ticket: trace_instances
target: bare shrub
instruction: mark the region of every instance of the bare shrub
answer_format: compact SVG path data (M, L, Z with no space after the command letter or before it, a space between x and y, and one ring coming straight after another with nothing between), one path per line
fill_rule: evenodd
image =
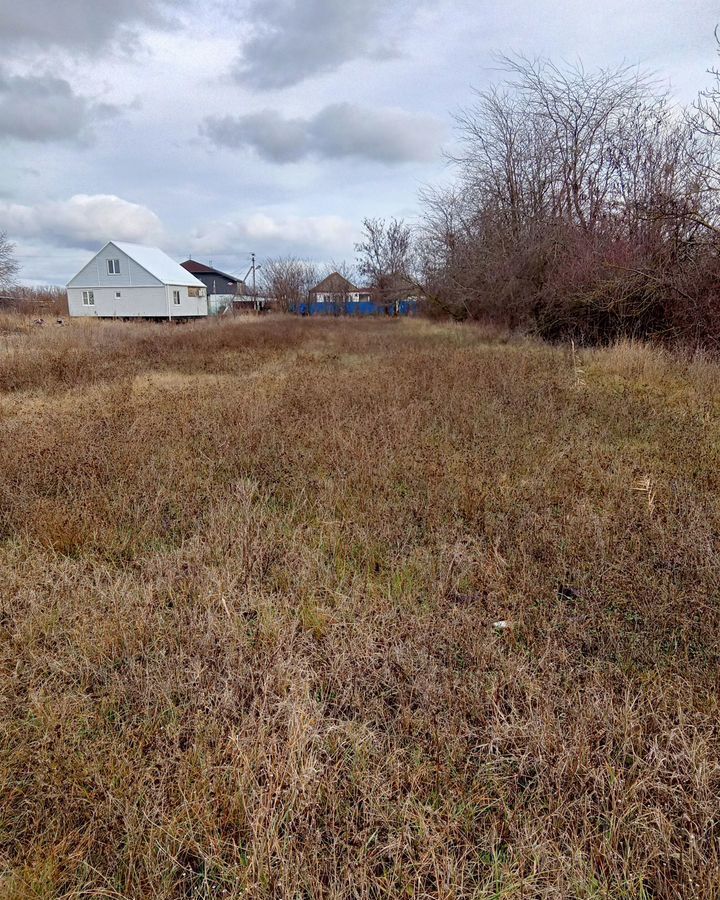
M454 161L459 172L458 185L443 191L425 191L425 216L418 233L419 264L429 297L454 317L496 320L549 337L608 342L623 334L713 344L720 340L715 300L718 278L718 173L712 129L712 93L707 93L692 121L671 105L666 94L634 68L587 71L581 66L557 66L549 62L507 57L501 60L508 76L503 84L477 95L476 102L457 116L461 148ZM704 115L704 129L697 124Z
M318 280L317 270L314 264L291 257L268 258L263 264L262 273L262 284L264 293L276 303L280 311L286 312L306 301L308 292Z
M16 286L8 292L12 302L12 307L14 311L23 315L46 316L55 317L68 315L68 303L66 289L54 286Z
M6 291L15 284L15 277L19 270L19 265L15 257L15 245L9 241L5 232L0 232L0 290Z
M386 312L390 312L390 306L396 301L417 293L417 288L412 279L413 265L413 249L412 230L404 221L396 219L376 219L364 219L362 237L355 247L358 258L357 266L360 276L364 278L370 291L372 300L375 304L386 307Z

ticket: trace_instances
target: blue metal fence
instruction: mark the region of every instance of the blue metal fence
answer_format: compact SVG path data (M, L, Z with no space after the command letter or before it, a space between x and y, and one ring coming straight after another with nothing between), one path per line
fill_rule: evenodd
M393 303L379 304L365 301L353 302L324 302L302 303L295 307L291 307L291 312L303 316L343 316L343 315L364 317L369 316L409 316L417 314L418 303L413 300L401 300Z

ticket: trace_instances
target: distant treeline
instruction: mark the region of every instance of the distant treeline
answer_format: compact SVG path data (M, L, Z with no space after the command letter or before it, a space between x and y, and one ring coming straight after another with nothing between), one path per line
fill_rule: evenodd
M0 291L0 311L7 311L30 315L41 315L62 316L68 314L67 293L65 288L50 286L35 287L19 286L14 285Z

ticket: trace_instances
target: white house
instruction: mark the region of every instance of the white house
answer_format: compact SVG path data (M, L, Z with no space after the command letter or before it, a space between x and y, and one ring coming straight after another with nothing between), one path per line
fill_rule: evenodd
M133 318L183 318L208 316L207 290L203 283L159 249L131 243L111 241L105 245L67 285L69 315L74 316Z

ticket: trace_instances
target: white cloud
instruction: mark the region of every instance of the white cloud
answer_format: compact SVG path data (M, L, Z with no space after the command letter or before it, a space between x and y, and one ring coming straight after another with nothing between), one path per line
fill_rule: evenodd
M274 216L267 213L257 212L243 217L236 216L223 221L213 221L194 230L191 243L192 252L209 256L231 253L239 256L251 250L268 255L278 255L291 252L309 258L327 257L351 252L356 235L356 225L340 216L331 215L309 216Z
M120 111L117 107L106 104L98 104L76 93L68 81L49 75L11 76L0 71L0 137L39 142L55 140L80 140L90 135L92 123L96 120L115 115Z
M145 206L133 203L113 195L97 195L77 194L65 201L50 201L33 205L0 202L0 217L10 235L26 238L41 239L56 246L69 247L97 248L109 240L121 240L154 244L161 243L164 237L164 231L158 216Z
M349 103L330 104L311 118L285 118L275 111L269 110L237 117L207 117L200 129L216 146L235 149L252 148L264 159L278 163L296 162L311 156L329 159L354 158L392 164L414 161L429 161L437 157L443 129L440 123L431 116L412 114L396 109L362 107Z

